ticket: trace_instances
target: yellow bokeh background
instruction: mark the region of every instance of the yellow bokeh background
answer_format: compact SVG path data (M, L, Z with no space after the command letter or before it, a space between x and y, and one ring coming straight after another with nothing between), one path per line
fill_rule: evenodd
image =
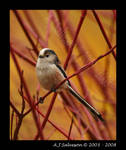
M79 39L90 61L90 62L94 60L101 55L106 53L109 49L101 31L91 10L88 10L84 21L81 28L77 39ZM103 102L106 101L103 91L102 92L101 88L88 72L90 68L81 73L87 89L91 99L93 99L93 105L101 113L105 108L106 112L106 118L111 135L112 140L116 138L116 114L113 109L109 102ZM92 67L95 71L103 84L104 84L106 80L105 76L106 70L107 67L107 85L106 89L109 96L112 102L116 104L116 62L112 54L111 54L103 58L94 65ZM10 40L11 44L25 55L31 58L27 48L32 49L32 47L13 12L13 10L10 10ZM49 118L52 121L59 127L63 129L67 133L69 132L69 128L71 123L71 119L68 116L63 107L62 98L58 95ZM20 78L11 55L10 56L10 98L13 103L18 110L21 111L22 99L19 94L18 89L20 89ZM114 20L113 11L111 10L96 10L97 13L101 21L112 46L116 45L116 21ZM62 42L61 38L58 33L52 21L50 24L50 31L48 41L48 47L54 50L57 54L60 60L62 65L64 64L66 59L67 55L64 44ZM29 89L31 96L36 95L36 90L38 85L38 81L36 75L35 68L27 62L15 54L21 69L24 71L23 75ZM45 41L46 37L49 17L49 10L27 10L39 33ZM32 114L33 113L29 113L23 120L19 133L18 138L20 140L32 140L36 136L37 130ZM51 125L47 121L47 123L43 132L45 139L54 140L66 140L66 137L65 137ZM81 14L81 10L62 10L73 27L75 31L76 31ZM85 59L82 55L81 57L76 44L72 52L80 68L87 64L87 62L83 63L83 59ZM72 136L77 140L90 140L87 132L83 128L83 138L80 136L75 126L73 124L72 132ZM39 104L39 108L45 115L48 108L53 94L50 94L46 99L43 104ZM82 91L80 84L76 76L70 79L70 80L76 88L80 95L85 96ZM26 17L23 10L17 10L23 20L29 27L31 26ZM69 46L71 45L74 37L71 37L67 29L65 27L65 33ZM66 71L68 76L73 74L75 72L71 64L71 59L68 66ZM12 135L14 134L14 130L17 122L16 115L14 115L13 126L13 131ZM44 96L47 92L41 88L40 91L39 96ZM25 112L29 109L29 105L26 102ZM11 121L12 108L10 106L10 123ZM37 43L37 40L30 34L34 42ZM40 44L37 44L39 51L41 48ZM36 55L32 52L36 60L37 59ZM40 117L41 123L44 119ZM64 27L66 22L63 22ZM79 123L76 121L77 125ZM73 34L75 35L75 32Z

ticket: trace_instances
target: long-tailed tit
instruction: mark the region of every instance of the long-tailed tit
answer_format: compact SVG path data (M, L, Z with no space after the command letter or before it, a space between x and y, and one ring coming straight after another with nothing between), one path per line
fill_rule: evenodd
M48 48L45 48L40 51L37 62L36 67L37 76L41 86L45 89L48 90L52 90L56 92L60 92L64 90L66 90L68 91L82 103L94 116L98 118L102 121L104 121L104 120L99 112L93 107L89 104L88 104L86 100L79 95L71 86L69 81L68 80L64 83L57 89L55 91L55 87L62 81L66 78L67 78L66 74L63 68L61 67L60 62L55 52L52 50Z

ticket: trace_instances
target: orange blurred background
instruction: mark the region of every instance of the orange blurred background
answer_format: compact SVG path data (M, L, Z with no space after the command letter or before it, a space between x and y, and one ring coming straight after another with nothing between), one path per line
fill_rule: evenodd
M79 81L77 76L70 79L70 80L75 87L78 92L86 99L87 95L89 96L92 101L93 106L100 112L102 113L107 123L106 126L100 124L100 127L94 120L94 124L98 129L100 133L106 132L106 136L101 134L101 139L105 139L116 140L116 62L112 54L110 54L103 58L90 68L81 73L86 89L87 93L84 93L82 89ZM36 32L34 33L39 34L39 38L43 41L46 46L54 50L57 54L60 60L62 65L64 65L67 56L67 52L64 44L62 40L62 32L60 35L55 23L54 24L52 14L55 18L59 24L59 22L57 14L55 10L17 10L20 16L27 27L27 31L35 44L40 51L43 47L31 31ZM81 44L84 51L84 57L80 52L76 43L73 49L73 54L76 61L78 65L78 69L84 66L88 63L94 60L100 56L106 53L110 49L107 44L95 18L91 10L87 10L87 13L84 20L79 33L77 39ZM12 46L29 58L30 58L35 62L37 59L37 57L33 50L33 48L22 28L13 11L14 10L10 10L10 42ZM62 22L64 30L65 35L69 46L71 45L79 22L81 15L81 10L60 10L63 16ZM71 122L71 119L66 112L64 108L63 101L60 95L58 95L55 102L50 115L49 119L53 122L66 133L68 134ZM116 12L113 10L96 10L102 24L109 40L112 46L116 45ZM11 55L10 56L10 99L19 112L21 111L22 103L22 98L17 90L20 89L20 78ZM23 70L23 76L27 84L29 90L32 97L36 96L36 92L38 88L38 81L36 75L35 67L20 57L15 53L17 59L20 66L21 70ZM18 140L30 140L34 139L37 132L37 129L31 112L23 119L18 135ZM79 134L75 125L73 123L71 134L74 140L92 140L88 132L89 127L93 133L93 129L84 112L81 114L85 117L85 121L87 128L82 127L76 118L74 118L75 122L80 129L82 134ZM43 130L44 138L50 140L67 140L67 138L57 130L48 122ZM39 104L39 110L45 115L50 104L51 100L53 94L50 94L46 99L43 104ZM13 126L11 126L12 118L12 109L10 106L10 140L11 138L11 127L12 129L12 137L13 137L18 120L15 113L13 117ZM66 72L68 76L73 74L75 71L72 66L72 60L71 58ZM40 87L39 96L43 96L48 92L41 88ZM26 101L25 112L30 108ZM42 123L43 119L40 115L38 115L40 123ZM90 73L92 68L95 71L93 75ZM82 105L78 102L76 102L79 107ZM68 110L71 116L73 115L69 109ZM73 29L72 35L69 29ZM101 85L96 81L97 77ZM56 25L60 28L60 24ZM71 25L71 28L67 25Z

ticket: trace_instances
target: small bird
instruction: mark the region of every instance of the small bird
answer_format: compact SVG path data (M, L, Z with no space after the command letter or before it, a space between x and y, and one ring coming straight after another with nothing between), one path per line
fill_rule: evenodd
M58 93L64 90L68 91L78 100L92 113L95 118L99 118L101 121L105 121L104 120L99 112L93 107L83 98L72 88L70 82L68 80L65 82L57 89L56 88L57 85L66 78L67 78L67 76L63 68L62 67L60 62L59 59L54 51L48 48L43 48L45 49L40 50L38 58L36 65L36 70L37 76L41 86L45 89L50 91L51 90Z

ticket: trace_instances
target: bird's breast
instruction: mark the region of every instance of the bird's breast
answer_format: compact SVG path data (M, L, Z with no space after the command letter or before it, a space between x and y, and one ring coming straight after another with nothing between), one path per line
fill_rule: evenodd
M56 87L60 82L64 80L64 76L59 72L58 68L54 65L50 65L50 67L48 64L48 67L46 66L39 68L38 66L36 69L37 74L39 81L41 85L44 89L50 90ZM65 87L65 84L63 84L62 87Z

